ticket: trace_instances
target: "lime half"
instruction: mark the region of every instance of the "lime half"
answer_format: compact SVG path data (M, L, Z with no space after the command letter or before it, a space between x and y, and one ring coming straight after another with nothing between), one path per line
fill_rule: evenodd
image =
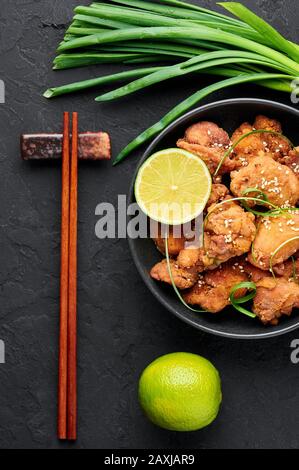
M140 169L137 176L135 184L135 195L137 203L145 214L155 221L169 225L180 225L189 222L197 217L204 209L210 196L212 183L212 179L209 171L205 163L198 157L187 151L176 148L170 148L156 153L147 159Z

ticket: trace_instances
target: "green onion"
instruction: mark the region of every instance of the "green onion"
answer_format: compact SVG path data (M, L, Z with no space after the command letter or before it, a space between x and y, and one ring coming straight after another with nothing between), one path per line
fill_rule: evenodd
M247 133L241 136L225 153L218 166L214 174L214 177L218 175L219 171L227 157L233 153L234 149L246 138L252 135L259 134L264 134L266 133L282 137L283 138L294 148L294 146L290 140L281 133L269 130L260 129L258 130L254 130Z
M175 284L172 273L168 245L168 238L166 234L165 239L165 247L166 257L168 269L169 274L173 288L176 294L183 305L190 310L197 313L204 313L208 311L206 310L200 310L192 308L191 306L186 303L181 294L179 290Z
M189 58L193 57L193 54L171 50L168 48L162 49L158 49L154 47L154 45L150 47L146 45L145 46L141 45L143 46L111 46L108 48L102 48L100 49L107 52L109 48L110 53L111 52L129 52L149 54L154 54L159 55L157 54L165 55L174 56L172 57L181 58L179 57Z
M248 194L252 193L256 193L261 194L262 198L257 197L257 201L259 200L256 205L270 205L274 209L268 212L264 212L258 211L253 209L247 205L246 201L242 202L243 207L248 211L259 217L281 217L284 213L289 211L289 209L282 208L280 207L270 203L268 196L259 189L257 188L248 188L242 192L242 196L246 196Z
M296 262L294 256L291 257L292 265L292 275L294 282L297 282L298 280L296 265Z
M120 30L114 30L102 33L75 39L62 44L58 48L59 52L102 44L112 43L130 40L159 39L163 39L170 40L179 38L184 39L196 39L208 41L213 41L233 46L238 42L239 47L246 50L258 53L287 67L290 73L295 75L299 73L299 64L281 53L251 40L237 36L228 32L199 25L197 28L185 27L153 27L131 28Z
M242 196L244 196L244 197L249 194L253 193L257 194L256 198L262 202L258 203L258 202L254 205L266 205L269 201L268 196L258 188L247 188L242 192ZM248 211L252 213L257 216L265 216L263 212L253 210L251 207L249 207L246 201L243 201L242 206ZM271 211L266 215L271 217L273 213L276 213L276 208L275 211Z
M241 304L247 303L249 301L253 299L256 295L257 287L256 289L256 284L253 282L251 282L247 281L249 282L244 282L240 283L233 287L230 293L230 301L234 308L241 313L251 318L256 318L256 314L242 307ZM252 292L245 296L241 298L236 298L235 296L236 292L241 289L245 289L252 290Z
M273 213L275 217L276 215L277 217L277 212L281 209L268 201L264 201L258 198L252 197L247 197L243 196L245 197L237 197L225 200L218 203L209 211L205 218L204 225L207 221L211 214L220 207L225 204L227 204L233 202L242 202L240 203L249 202L255 202L260 205L266 205L271 207L275 210L271 211L263 212L259 212L255 211L249 207L245 208L250 212L254 214L256 214L262 217L271 217Z
M79 53L77 54L62 54L56 57L54 64L54 70L59 70L92 65L104 63L114 63L123 62L135 58L140 58L145 56L142 54L116 53Z
M249 25L263 36L268 38L274 47L282 51L289 56L298 62L299 60L299 51L298 47L288 41L271 26L243 5L241 3L233 2L224 2L219 4L238 17Z
M256 287L255 283L247 281L249 282L243 282L233 287L230 293L230 301L233 307L238 311L254 319L257 316L255 314L240 306L245 303L246 303L254 298L256 294ZM168 245L168 238L166 235L165 240L165 248L167 264L169 274L172 286L177 296L182 304L188 309L193 312L198 313L207 313L207 310L203 310L195 309L186 303L181 294L174 281L170 260ZM241 298L235 298L235 293L240 289L245 289L252 290L252 292Z
M292 238L291 238L284 242L273 252L271 257L270 260L270 270L274 278L276 277L273 268L273 262L275 257L279 252L282 248L283 248L288 244L296 240L299 240L299 236L297 236Z
M201 18L199 17L195 20L188 20L180 18L173 18L169 16L161 15L148 11L133 10L122 7L117 7L99 3L101 4L92 4L91 7L77 7L75 11L83 14L86 16L92 16L116 20L116 22L122 21L137 26L148 26L152 27L163 26L180 26L195 27L199 25L207 26L216 29L218 28L228 32L236 34L255 41L269 45L269 42L262 36L253 29L248 27L247 25L235 25L214 17L205 15Z
M251 255L253 260L257 265L258 261L255 255L254 247L256 240L262 221L262 219L260 219L257 224L256 228L256 232L251 246Z
M160 64L166 62L173 61L172 57L168 56L158 55L153 55L147 54L149 55L140 55L140 57L125 60L124 63L129 65L136 64L143 64L143 65L147 63Z
M92 79L87 80L57 87L48 89L44 94L45 98L50 98L58 96L65 94L76 92L91 88L100 86L112 83L115 81L120 81L147 75L149 73L156 71L160 69L159 67L150 67L152 68L139 69L130 71L122 72L115 74Z
M78 27L70 26L67 32L68 34L68 40L71 40L71 37L72 35L74 40L76 37L77 36L84 36L96 34L106 32L107 30L108 29L100 28L92 28L88 27L82 28L84 27Z
M195 19L201 17L214 18L219 19L230 24L239 24L243 25L243 23L230 17L224 15L204 8L199 7L195 5L182 2L174 0L162 0L163 5L157 5L155 0L154 2L150 2L135 0L110 0L119 4L135 6L135 7L145 9L149 11L155 11L165 15L177 18ZM173 6L171 9L167 8L164 4ZM180 7L178 8L172 8L175 7Z
M120 21L115 21L110 19L97 17L98 16L92 16L79 13L84 11L86 10L81 10L78 6L77 10L77 14L73 17L75 21L79 21L79 23L85 22L90 24L113 29L120 29L131 28L132 26L133 25Z
M258 188L247 188L242 192L242 196L246 196L248 194L252 193L256 193L261 196L261 198L257 197L257 199L260 199L262 203L263 202L269 202L269 200L267 194L262 191Z
M191 73L200 71L200 70L225 64L248 63L254 63L264 65L268 64L281 71L286 72L285 67L281 68L279 64L272 61L267 62L263 57L257 54L233 50L231 51L222 51L210 52L197 57L192 58L185 62L169 67L117 89L96 98L96 101L108 101L118 99L157 83L176 77L182 76ZM233 148L227 152L227 156L235 149ZM240 141L243 140L244 136Z
M245 74L218 82L200 90L175 107L158 122L143 132L125 147L119 154L114 161L114 165L118 164L128 156L132 152L149 140L157 135L170 124L207 96L216 91L232 86L243 83L252 82L258 82L263 80L267 80L271 78L285 78L285 76L277 74L261 73L259 74Z
M128 41L123 44L118 44L106 46L109 51L116 49L120 47L125 47L129 49L138 47L144 49L169 51L177 53L179 56L184 54L193 57L207 52L205 49L198 47L191 46L183 44L158 41L142 41L142 43L137 43L133 41ZM100 50L102 50L106 47L101 45Z
M157 66L162 62L174 64L176 68L160 66L158 74L149 72L149 76L141 74L142 79L99 97L98 101L115 99L159 82L161 78L165 80L191 73L228 77L228 79L214 84L199 91L169 112L160 122L153 125L130 143L117 158L116 162L120 161L139 146L154 136L200 100L217 90L242 83L253 82L271 89L290 93L292 80L299 75L299 46L284 38L270 25L239 3L227 2L219 4L235 16L235 18L179 0L110 0L110 2L94 2L87 6L76 6L74 18L58 49L59 53L54 62L54 69L65 69L105 63L144 64L148 63ZM84 80L81 85L75 84L74 91L89 88L88 81ZM71 92L73 84L63 86L60 94ZM195 59L194 63L177 64L182 59ZM212 53L223 52L216 56L205 56L208 52ZM117 80L111 75L111 83Z
M133 26L131 27L140 26L146 27L171 26L179 26L186 27L197 26L193 23L182 19L176 19L158 15L147 12L135 11L121 7L116 7L99 4L98 8L84 7L77 7L75 10L76 13L85 15L86 16L92 16L120 22L124 22Z

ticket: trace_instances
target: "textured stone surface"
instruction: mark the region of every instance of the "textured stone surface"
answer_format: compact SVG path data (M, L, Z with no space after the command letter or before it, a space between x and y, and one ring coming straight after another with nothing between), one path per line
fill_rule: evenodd
M125 240L98 241L94 234L96 204L102 201L116 202L117 195L126 193L138 156L113 169L109 163L80 166L79 269L79 438L76 448L298 448L299 368L290 363L290 343L299 333L263 342L229 341L200 333L181 323L161 307L146 289L135 269ZM124 146L135 134L154 122L173 105L206 82L201 79L186 79L164 85L114 104L97 105L93 100L94 93L48 101L42 98L42 91L51 85L118 70L118 66L105 66L97 68L56 73L51 70L51 60L75 5L89 2L70 0L0 0L0 78L5 80L7 92L6 103L0 109L0 336L6 343L7 363L0 366L0 448L65 448L56 439L56 398L58 319L60 177L59 165L23 163L20 159L18 140L21 132L52 131L60 129L63 110L79 110L81 129L96 130L103 127L112 134L114 154ZM184 434L171 433L155 428L143 417L136 400L136 385L139 374L148 363L161 354L182 350L202 354L215 362L223 378L224 404L218 420L211 427L198 433ZM298 29L299 6L297 0L247 0L248 4L295 40ZM289 96L269 92L250 85L216 94L209 99L245 96L268 97L289 103ZM198 0L198 4L210 7L215 2Z

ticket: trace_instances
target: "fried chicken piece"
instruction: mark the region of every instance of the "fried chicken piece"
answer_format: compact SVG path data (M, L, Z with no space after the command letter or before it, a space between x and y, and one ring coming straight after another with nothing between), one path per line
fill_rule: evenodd
M299 284L298 284L292 280L288 280L281 278L266 277L256 283L257 289L257 293L254 299L253 310L261 321L265 324L277 325L280 318L284 315L290 316L293 309L299 307Z
M291 146L287 139L283 137L278 136L274 134L264 133L266 134L260 134L260 138L261 138L265 145L266 152L270 152L274 157L276 159L285 157L291 151ZM282 133L282 128L281 124L277 120L268 118L262 115L257 116L254 124L254 128L258 130L262 130L263 129L272 131L278 133Z
M215 183L216 184L212 184L212 189L210 197L207 204L206 209L210 207L212 205L220 202L224 200L227 195L228 197L229 192L228 188L224 185L223 184Z
M235 285L248 280L248 277L244 271L241 263L235 262L230 262L222 265L215 270L201 275L199 280L195 286L183 295L185 301L191 305L197 305L206 310L212 313L217 313L221 311L230 304L229 296L232 289ZM246 293L246 289L241 289L235 293L235 298L243 297Z
M204 256L204 249L199 247L190 245L191 246L186 247L180 251L177 261L179 266L186 268L197 266L198 272L202 272L204 270L204 266L201 261ZM221 184L213 184L211 194L208 202L206 208L207 209L214 204L216 204L224 200L229 193L228 189L225 185Z
M218 207L216 206L211 206L208 211L209 215L206 222L205 227L204 246L205 244L205 255L203 258L203 262L206 267L216 266L227 261L232 258L243 255L248 252L255 237L256 232L255 219L254 215L244 210L240 205L227 198L227 202Z
M185 268L189 268L196 267L196 268L198 272L202 272L204 269L204 265L202 261L202 259L204 255L204 250L203 248L199 248L195 246L194 247L190 246L182 250L179 254L177 259L177 263L180 267Z
M235 161L235 168L238 169L242 167L247 166L251 159L251 158L265 155L265 146L262 139L260 134L252 134L241 141L235 148L233 153L233 157ZM247 122L241 125L233 134L231 139L234 144L244 135L256 129L252 125Z
M253 265L247 262L245 263L244 264L244 269L245 271L249 277L250 281L256 283L262 279L266 277L273 277L272 273L269 271L264 271Z
M255 120L253 127L258 130L262 130L263 129L279 133L282 133L282 127L280 122L274 119L269 118L263 115L258 115Z
M284 155L279 157L277 161L280 161L278 162L287 166L293 171L295 175L299 178L299 147L297 147L289 151L288 155Z
M198 279L198 272L194 269L185 269L178 266L174 260L171 260L170 263L171 267L171 271L173 278L175 284L178 289L182 290L190 288L195 285ZM151 277L156 280L162 282L172 285L168 269L167 260L163 260L155 265L152 269L150 273Z
M168 236L168 251L170 256L177 256L180 252L180 251L184 249L185 245L185 238L182 233L183 232L181 227L178 228L178 230L174 230L172 226L171 228L170 226ZM159 226L158 232L158 236L153 238L158 250L163 254L165 254L165 239L161 233L161 227Z
M299 181L294 172L288 167L277 162L268 156L266 157L258 157L251 159L248 166L231 173L232 180L230 188L232 193L237 197L242 197L246 189L253 188L257 188L267 195L269 201L279 207L284 206L295 206L299 199ZM249 197L258 197L258 193L253 192L247 195ZM251 206L257 205L252 201L248 201L248 205Z
M213 174L224 155L226 151L230 146L230 142L229 135L222 128L218 127L215 123L204 121L193 125L188 128L183 139L178 139L177 146L199 156L207 165L212 175ZM220 170L220 174L224 174L233 170L235 166L234 162L229 156L225 161Z
M248 258L251 264L258 267L263 270L270 270L270 263L273 253L285 242L299 235L299 213L298 213L289 214L278 217L266 217L261 219L253 246L253 253L249 254ZM272 265L274 266L282 263L288 259L299 250L299 239L287 243L273 258Z
M299 259L290 259L283 263L277 265L272 268L276 276L285 278L286 279L299 279ZM249 263L245 263L244 268L245 272L249 275L250 279L251 280L256 283L265 277L269 277L273 278L273 274L269 271L264 271Z
M294 259L291 259L285 262L274 267L273 270L277 276L283 277L286 279L297 279L299 276L299 258L295 259L295 257L292 258Z
M248 165L252 158L259 156L261 157L268 156L272 158L277 159L284 157L288 154L291 149L289 142L283 136L281 137L274 134L264 133L256 133L244 138L237 146L234 150L236 164L236 168L240 168ZM234 133L232 137L233 143L236 143L239 138L248 133L255 130L263 130L272 131L275 133L282 133L281 125L277 120L261 115L257 116L253 125L247 122L242 124Z
M221 264L237 256L241 256L249 251L256 234L255 218L253 214L246 212L235 202L230 202L230 197L227 197L227 202L216 208L213 204L208 210L209 215L206 222L204 236L204 248L190 247L181 251L177 260L178 265L185 268L195 267L200 272L206 270L212 270L216 268Z

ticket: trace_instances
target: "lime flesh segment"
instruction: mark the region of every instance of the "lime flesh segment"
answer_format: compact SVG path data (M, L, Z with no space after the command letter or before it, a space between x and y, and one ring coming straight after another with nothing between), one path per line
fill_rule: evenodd
M143 164L138 173L135 184L135 194L136 200L143 212L153 220L169 225L179 225L189 222L197 217L204 209L210 196L212 183L211 175L205 163L198 157L187 151L176 148L171 148L155 153Z

